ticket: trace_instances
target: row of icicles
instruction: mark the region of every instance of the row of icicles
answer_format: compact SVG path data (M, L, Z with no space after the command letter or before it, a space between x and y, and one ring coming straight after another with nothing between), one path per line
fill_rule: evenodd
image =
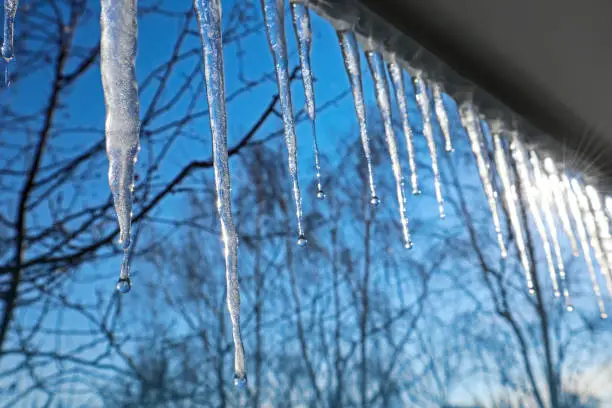
M540 160L535 152L524 147L516 133L505 131L498 120L488 124L493 142L494 164L501 184L503 204L507 211L529 291L533 293L533 271L526 247L522 219L519 213L517 188L521 188L542 243L555 296L563 296L567 310L573 310L561 250L555 212L575 256L583 255L602 319L607 317L596 270L604 277L608 292L612 296L612 246L608 217L612 217L612 198L606 197L604 206L597 190L557 170L552 159ZM101 70L106 108L106 145L109 162L109 180L120 230L119 240L124 250L117 290L125 294L131 290L130 267L132 200L134 181L134 167L139 149L140 127L138 89L135 74L135 61L137 46L137 0L101 0ZM214 172L217 195L217 207L223 237L229 310L232 322L235 347L234 382L238 387L246 387L246 368L240 328L240 299L237 263L238 238L232 218L228 159L224 72L220 0L193 0L200 30L213 150ZM376 100L383 122L386 141L394 175L404 247L412 247L407 214L403 176L392 118L391 99L387 76L390 80L400 116L407 149L412 195L420 194L412 130L409 121L403 71L396 60L385 62L379 53L371 50L365 52L375 87ZM288 159L288 165L295 204L299 245L304 247L307 243L302 221L302 201L298 180L296 136L291 94L286 41L284 33L284 0L261 0L267 36L275 65ZM431 158L435 194L441 219L445 216L432 119L434 115L444 138L445 151L452 152L451 131L441 85L427 82L423 73L418 71L411 78L422 119L422 127ZM459 107L459 116L468 136L491 213L502 258L507 256L498 209L499 205L494 173L487 158L487 144L482 120L472 103L466 102ZM374 207L380 203L374 179L361 75L359 49L355 34L350 31L338 31L338 38L353 96L363 150L367 165L370 202ZM291 3L291 12L299 49L299 57L306 103L306 111L312 126L317 197L324 199L315 122L316 110L310 56L312 37L309 12L304 4ZM7 65L13 57L13 29L18 0L5 0L3 56ZM509 153L505 146L509 139Z

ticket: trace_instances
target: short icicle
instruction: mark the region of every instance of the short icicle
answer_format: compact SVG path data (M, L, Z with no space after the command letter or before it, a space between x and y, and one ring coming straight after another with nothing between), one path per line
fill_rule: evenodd
M402 170L397 145L395 133L393 128L390 99L384 64L384 62L380 54L369 50L366 54L369 67L374 81L377 104L381 115L384 127L386 141L390 157L396 185L396 191L399 208L404 244L405 248L411 248L412 244L408 224L408 218L406 212L406 200L404 191Z
M578 257L579 251L577 241L570 220L565 198L563 186L559 177L557 169L553 161L549 156L543 160L544 168L548 174L548 180L559 218L564 231L570 242L573 255Z
M225 100L225 85L222 40L222 12L220 0L194 0L194 6L198 21L202 46L203 62L211 132L212 136L214 173L217 196L217 208L221 226L222 238L224 246L227 292L227 304L231 320L234 345L234 384L239 387L245 387L247 382L245 357L240 326L240 294L238 270L238 238L232 217L230 173L228 158L227 135L227 120Z
M506 204L508 211L511 225L515 238L520 260L524 270L528 289L530 293L533 293L533 282L532 271L524 238L521 220L520 221L515 194L515 186L510 177L510 172L505 150L502 141L502 131L501 122L497 121L493 121L491 125L491 132L494 144L494 155L497 169L500 177L503 190L503 198Z
M416 154L413 141L413 132L409 120L407 98L406 98L403 74L401 67L395 61L388 64L388 69L395 94L397 106L401 116L403 131L405 139L409 162L409 166L411 174L411 180L412 194L417 195L421 193L418 185L418 178L416 160Z
M129 257L131 242L132 203L134 183L134 169L140 147L139 142L140 127L138 86L135 73L135 62L137 47L137 0L101 0L101 42L100 47L102 80L106 109L105 135L106 139L106 149L109 160L109 181L120 230L119 242L124 251L120 277L116 288L123 293L128 292L131 287L129 271Z
M445 140L445 149L447 152L451 152L454 150L452 144L450 126L448 115L445 104L444 105L442 86L439 84L435 83L432 85L434 104L436 117Z
M19 1L17 0L4 0L4 21L3 42L0 50L5 64L5 85L10 87L9 68L9 64L14 58L14 31L15 19Z
M467 102L460 106L460 117L463 125L469 138L472 151L475 157L479 174L492 216L495 231L502 258L507 257L507 251L503 239L500 220L497 205L497 195L492 184L491 177L482 149L482 144L481 140L483 137L481 133L480 122L471 103Z
M432 165L432 169L434 180L434 189L438 205L440 218L445 218L444 204L444 200L441 189L441 182L438 163L437 151L431 121L431 116L430 112L431 102L429 97L426 83L422 72L418 71L413 78L415 89L416 100L421 112L423 127L423 134L425 137L430 154Z
M307 114L311 122L315 165L317 189L317 198L322 199L326 197L322 187L320 159L316 129L316 109L310 56L312 40L312 33L309 12L306 5L292 1L291 6L293 24L298 43L300 64L305 97Z
M569 292L566 281L566 275L563 257L558 237L558 233L554 216L552 210L552 204L551 200L553 196L553 192L551 191L550 184L548 180L543 173L542 166L538 156L534 151L530 151L529 156L533 171L536 189L540 204L546 225L551 239L553 248L557 262L557 266L561 283L561 288L565 301L567 310L572 312L573 308L571 302Z
M565 196L567 198L568 206L573 218L579 240L592 284L594 294L595 294L601 318L606 320L607 314L601 293L601 289L597 279L594 263L591 254L591 249L589 237L586 229L585 224L577 197L571 187L569 179L566 174L562 174L561 181Z
M297 243L304 247L307 243L302 224L302 202L298 179L297 158L297 144L291 94L286 41L284 27L284 0L261 0L264 17L264 21L269 45L273 56L284 128L285 142L288 153L288 164L296 210L298 237Z
M372 161L372 156L369 139L366 118L366 110L362 84L359 52L359 48L354 33L347 31L338 31L337 34L339 41L347 74L350 84L353 96L356 113L359 125L360 135L363 150L367 165L368 178L370 193L370 203L374 206L379 204L380 200L376 193L376 188L374 180Z
M545 225L542 219L539 208L535 199L537 192L531 182L528 168L526 160L526 154L524 148L518 137L514 131L511 142L511 151L516 165L517 175L522 189L523 195L527 202L528 209L532 216L537 231L541 238L551 281L554 293L557 298L561 295L556 275L552 252Z

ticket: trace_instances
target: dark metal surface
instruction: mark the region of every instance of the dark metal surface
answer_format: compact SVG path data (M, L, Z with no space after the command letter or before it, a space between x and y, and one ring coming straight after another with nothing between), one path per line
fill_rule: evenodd
M473 83L526 119L538 129L530 134L541 132L550 135L558 157L569 151L566 160L576 162L579 168L591 167L605 185L612 181L612 2L608 0L496 0L360 0L360 5L366 7L400 32L410 37L453 69L439 74L453 77L452 70Z

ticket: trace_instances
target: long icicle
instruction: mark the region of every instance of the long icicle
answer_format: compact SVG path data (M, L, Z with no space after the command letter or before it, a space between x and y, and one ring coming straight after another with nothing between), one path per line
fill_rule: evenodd
M131 288L129 257L131 241L132 200L134 184L134 169L140 147L139 142L140 127L138 86L135 73L135 62L137 47L137 0L101 0L101 72L106 108L106 121L105 125L106 149L109 160L109 181L120 230L119 241L124 251L117 288L122 293L128 292Z
M406 200L404 190L404 183L395 134L393 127L389 91L385 71L384 62L380 54L369 50L366 54L368 63L375 86L376 99L383 123L387 145L392 165L396 186L396 191L401 221L404 244L405 248L411 248L412 246L408 224L408 218L406 212Z
M585 194L582 186L577 179L571 179L571 189L575 195L580 209L589 238L591 246L593 250L600 269L601 274L604 277L609 295L612 296L612 281L610 271L610 267L599 241L598 231L594 215L591 210L588 199Z
M409 166L411 174L411 180L412 194L417 195L421 193L418 185L418 179L415 148L413 142L413 132L409 120L407 99L406 96L402 68L395 62L390 62L388 66L389 75L395 92L397 106L401 116L403 130L405 139L409 162Z
M367 165L368 178L370 193L370 203L375 206L379 204L380 200L376 193L376 188L374 180L372 161L372 156L369 139L366 118L365 102L363 93L359 52L358 45L354 33L347 31L338 31L337 34L339 41L347 74L350 84L353 96L355 109L359 125L360 135L363 150Z
M502 258L507 257L507 251L503 239L499 215L497 205L496 194L492 184L488 167L485 161L484 154L482 150L480 123L474 111L474 107L469 103L464 103L460 108L460 118L469 138L472 150L475 157L480 177L492 216L495 231Z
M306 6L300 3L292 2L291 7L293 24L298 42L300 65L302 76L302 80L306 102L306 107L307 113L311 122L315 165L317 189L317 198L322 199L326 197L322 187L320 159L316 129L316 109L310 56L312 40L312 33L309 12Z
M441 84L434 83L432 86L434 102L436 117L441 129L444 136L445 142L445 149L447 152L451 152L454 150L452 144L450 127L450 123L448 118L448 114L443 100L443 93Z
M204 71L206 83L206 90L209 112L210 126L212 137L214 173L217 196L217 208L221 226L225 260L227 293L227 304L231 319L234 345L234 384L239 387L245 387L247 380L245 358L240 326L240 293L238 271L238 238L232 216L230 174L228 159L227 134L227 121L225 99L225 85L222 40L222 23L221 18L222 10L220 0L194 0L194 7L198 19L202 48Z
M554 199L556 209L564 231L570 242L573 255L578 257L579 251L577 241L573 230L569 216L565 197L563 193L563 186L559 177L558 172L554 163L550 157L544 158L544 168L548 174L551 192Z
M591 248L589 244L589 239L580 207L576 196L571 187L569 179L566 174L562 174L561 180L563 188L574 222L585 261L589 274L592 283L593 291L596 297L601 318L606 319L607 315L601 293L601 290L597 278L593 260L591 254Z
M284 22L284 0L261 0L264 17L264 21L269 45L273 56L277 79L277 83L283 121L286 147L288 152L288 164L296 210L298 237L298 245L305 246L307 242L303 229L302 220L302 202L298 179L297 160L297 144L293 111L288 66L287 48L285 39Z
M514 193L515 187L510 178L510 172L505 150L502 143L501 136L502 129L499 121L492 122L491 132L494 144L494 155L503 190L503 198L506 204L508 210L510 221L514 234L519 255L525 274L527 287L530 293L533 293L533 280L531 266L528 255L525 242L521 222L518 213L516 198Z
M592 212L598 235L600 245L608 266L608 278L612 283L612 271L609 266L612 265L611 236L609 226L609 221L604 211L599 194L593 186L587 185L585 188L585 192L590 204L590 209Z
M511 142L511 149L514 161L516 165L518 178L527 203L528 209L532 216L537 231L541 238L550 277L555 297L559 297L561 295L556 275L552 252L546 229L539 210L535 197L537 193L530 180L529 171L527 166L524 148L518 138L516 133L514 133Z
M5 85L10 87L9 68L9 63L14 59L14 29L15 19L19 1L17 0L4 0L4 20L3 43L0 51L5 63Z
M564 297L567 310L573 312L573 308L566 282L566 274L564 264L563 256L559 242L555 219L553 215L551 201L552 193L548 179L546 179L543 173L540 161L537 155L534 151L530 151L530 160L533 170L536 188L539 198L546 225L551 239L553 248L557 262L557 268L559 272L562 293Z
M425 137L430 154L432 165L432 169L434 180L434 187L435 195L437 200L440 218L445 218L444 203L444 199L441 190L441 181L439 171L437 152L431 121L430 109L431 103L428 93L426 84L422 72L418 71L413 78L416 90L415 89L416 100L421 112L423 127L423 134Z

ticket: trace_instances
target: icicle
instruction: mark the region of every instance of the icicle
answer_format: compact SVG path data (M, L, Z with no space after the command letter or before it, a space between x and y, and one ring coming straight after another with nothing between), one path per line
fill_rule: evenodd
M599 241L597 227L594 215L589 205L589 201L584 192L581 185L576 179L572 179L571 184L571 189L575 195L583 217L585 227L589 236L591 247L592 247L597 261L599 265L601 274L604 277L609 295L612 295L612 278L610 272L610 265L603 250Z
M563 256L559 243L557 230L551 207L551 201L552 193L548 179L544 177L538 156L534 151L530 151L530 160L533 169L536 189L538 193L543 214L552 242L553 248L557 261L557 266L561 282L562 291L566 304L566 306L569 311L573 310L570 300L569 292L567 288Z
M607 214L609 218L612 218L612 197L608 196L606 196L605 201L605 206Z
M384 61L378 52L367 51L366 56L375 86L377 104L382 118L388 150L391 160L393 172L396 184L396 190L402 228L404 242L404 246L408 248L412 247L406 212L406 200L404 192L402 170L398 152L396 139L392 121L389 91L385 72Z
M348 76L353 96L356 113L359 124L361 141L367 165L368 176L370 192L370 203L375 206L379 204L380 200L377 195L374 180L371 153L369 138L367 131L366 112L362 86L359 50L357 42L354 33L347 31L337 31L346 71Z
M413 139L413 134L409 120L407 100L406 97L402 70L396 62L391 62L388 66L389 75L392 81L398 107L401 117L403 130L405 138L411 174L411 180L412 194L417 195L421 193L418 185L418 178Z
M494 121L491 128L494 144L494 153L496 165L503 189L503 198L507 207L521 262L525 273L527 286L530 293L533 293L533 282L531 266L527 252L523 234L522 225L518 214L516 198L514 193L515 187L510 178L510 173L505 151L501 139L501 123L498 121Z
M444 205L444 201L441 190L441 183L438 165L437 151L432 128L430 116L430 107L431 103L429 97L425 81L420 71L413 77L416 90L416 100L421 112L423 124L423 134L426 139L431 158L434 181L434 188L439 210L440 218L445 218Z
M578 257L579 253L578 246L569 217L565 198L563 192L563 187L559 178L557 170L553 161L549 156L543 160L544 168L548 174L548 183L554 199L556 209L565 233L570 241L573 255Z
M245 358L240 327L240 294L238 274L238 238L232 217L230 175L228 159L227 136L227 125L225 99L225 86L221 22L221 0L194 0L194 6L197 15L201 39L209 114L213 148L213 157L215 184L217 193L217 208L221 226L225 260L227 289L227 303L232 324L233 337L235 349L234 364L234 383L242 388L247 382Z
M138 87L135 72L135 62L137 47L137 0L101 0L101 72L106 108L106 118L105 129L107 154L109 159L109 182L120 229L119 241L125 251L117 287L123 292L131 287L129 279L129 251L131 243L132 198L134 185L134 168L139 148L139 137L140 129Z
M591 248L589 244L589 237L585 228L585 224L577 197L574 192L570 184L569 178L564 174L562 174L562 184L566 195L570 210L575 222L574 223L582 249L584 257L593 287L593 291L596 296L601 318L606 319L607 315L601 293L600 287L597 278L592 257L591 256ZM611 290L609 286L607 290Z
M556 275L552 252L545 225L541 217L540 211L535 200L537 193L530 180L529 171L526 162L524 149L515 132L512 137L511 148L516 165L518 178L524 194L530 212L534 221L537 230L541 238L548 268L551 281L555 296L559 297L560 293Z
M302 200L298 181L297 162L297 147L289 78L287 52L284 28L284 0L261 0L267 36L271 51L273 55L284 127L285 141L288 153L288 165L291 178L296 211L298 234L298 245L303 246L307 244L302 225Z
M300 3L291 3L291 7L294 29L297 38L299 49L299 55L302 79L306 101L306 107L309 118L311 122L312 130L316 177L317 187L317 198L321 199L325 198L325 194L322 189L320 161L316 130L316 119L315 121L316 109L314 91L313 86L311 64L310 57L312 38L310 19L308 10L306 6Z
M436 117L441 129L444 136L445 142L445 149L447 152L451 152L454 150L452 145L450 128L448 116L446 108L444 104L443 98L443 94L441 85L434 83L432 86Z
M5 63L5 85L10 87L9 68L9 63L14 59L14 23L16 14L18 7L18 0L4 0L4 22L3 43L0 51Z
M498 244L500 248L502 258L506 257L507 253L502 234L496 199L497 195L492 184L487 163L486 164L481 142L482 136L480 128L480 122L475 113L472 105L468 103L464 103L460 108L460 113L461 121L468 135L473 153L476 159L479 174L492 215L495 231L497 235Z
M602 250L607 262L607 270L608 278L612 283L612 270L609 268L612 264L612 245L611 236L609 228L609 221L603 209L599 194L595 188L589 185L587 185L585 189L586 195L588 197L595 224L596 225L599 238L599 244L602 246Z

